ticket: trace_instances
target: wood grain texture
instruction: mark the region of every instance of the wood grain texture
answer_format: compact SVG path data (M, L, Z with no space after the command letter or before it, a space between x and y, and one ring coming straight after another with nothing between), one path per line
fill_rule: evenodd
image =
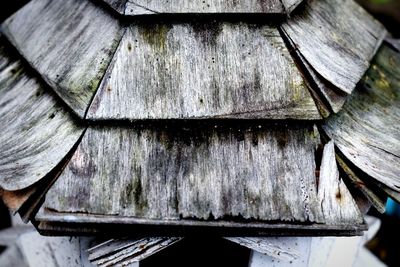
M33 0L9 19L2 25L3 31L7 37L25 58L42 76L46 81L56 92L80 117L84 117L85 113L121 38L123 31L119 21L89 1L71 0L67 1L59 0Z
M400 126L399 122L400 112L400 54L387 46L383 46L373 61L371 67L363 79L361 86L355 91L341 112L327 120L323 127L328 136L335 140L335 142L341 153L357 167L365 173L392 189L396 191L400 191Z
M271 237L267 238L259 237L226 237L225 239L238 244L242 246L246 247L256 252L264 254L269 256L279 261L282 261L288 263L294 261L300 257L299 251L296 249L297 243L300 243L303 238L295 237Z
M330 141L324 148L319 178L318 195L321 205L321 211L325 219L328 224L339 224L343 222L347 224L361 224L363 221L363 217L350 193L342 180L339 176L339 171L336 162L334 146L334 142Z
M298 2L302 2L302 0L285 0L283 4L280 0L236 0L234 1L218 0L197 1L185 0L165 1L159 0L103 0L121 14L130 16L159 14L183 14L181 13L198 14L233 13L250 13L273 14L285 14L291 12Z
M319 75L310 64L304 57L297 48L293 42L290 38L285 40L287 44L290 48L291 53L302 72L309 86L309 88L320 111L320 112L324 118L327 118L332 112L336 113L340 111L344 104L347 98L347 94L341 91L332 84ZM284 37L284 33L282 32L282 33Z
M177 225L196 220L223 222L229 217L231 222L245 219L256 222L319 223L323 225L339 226L360 225L358 216L347 217L340 213L341 208L353 209L351 201L343 201L339 208L331 206L332 210L321 210L321 201L335 197L336 192L330 192L324 187L325 196L321 198L317 192L314 151L318 140L312 127L305 127L260 125L252 128L236 127L225 129L204 126L194 129L160 129L156 131L146 127L142 129L105 127L90 128L65 171L50 190L41 211L36 218L40 221L66 222L87 223L94 222L131 223L132 218L138 224L144 224ZM47 211L58 214L54 217L46 215Z
M312 67L304 58L299 52L299 57L302 61L311 80L309 82L314 84L316 89L319 94L326 102L330 108L331 111L335 113L339 112L345 103L348 95L345 93L339 90L334 86L319 75Z
M295 46L314 69L319 74L325 79L346 93L351 93L367 69L370 61L383 39L386 33L385 28L374 19L352 0L312 0L307 2L306 6L303 11L295 15L286 23L281 26L287 38L291 39Z
M147 258L152 256L157 253L182 240L180 237L148 237L150 238L132 239L119 239L106 241L106 242L88 250L89 254L89 260L98 267L119 266L129 266L136 262L140 262Z
M365 196L369 203L373 205L377 210L378 212L383 213L385 212L386 204L386 198L382 198L382 194L376 190L376 188L365 182L357 175L342 157L336 154L337 161L340 168L349 180L353 186L361 192Z
M78 125L74 119L64 108L53 95L44 89L42 84L30 74L20 61L15 59L12 53L3 47L4 39L0 45L0 167L0 187L9 191L21 190L28 187L42 179L56 167L74 146L83 132L84 128Z
M130 26L122 40L108 71L88 112L87 118L95 120L142 119L222 118L245 118L292 119L313 120L321 117L302 77L276 28L270 26L241 23L214 22L210 23L199 22L197 23L182 23L139 24Z
M308 129L288 130L284 128L270 131L257 128L222 129L205 126L186 130L172 129L139 129L98 127L89 129L65 171L50 190L46 197L45 208L62 212L114 215L160 220L201 219L220 219L226 216L242 217L248 219L311 222L324 221L317 216L314 152L317 140L312 137L313 132ZM297 157L296 153L304 155L301 159Z

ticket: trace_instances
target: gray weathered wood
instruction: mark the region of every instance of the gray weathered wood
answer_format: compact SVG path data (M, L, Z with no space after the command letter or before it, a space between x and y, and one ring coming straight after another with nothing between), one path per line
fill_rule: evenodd
M367 69L370 61L384 37L386 32L382 25L375 20L352 0L309 0L303 11L295 15L286 23L282 27L284 34L294 43L295 47L319 75L346 93L351 93Z
M35 217L40 221L125 223L177 225L191 224L193 220L202 219L212 223L217 218L221 224L228 215L235 220L243 218L258 222L322 223L336 227L362 224L357 214L352 217L344 216L340 208L330 206L331 210L321 210L321 201L336 197L336 193L325 189L329 185L320 185L327 195L320 197L317 192L314 151L319 138L310 127L296 127L292 126L280 127L265 125L250 127L218 128L210 127L187 128L183 125L166 129L136 128L95 127L89 129L65 171L50 190L40 213ZM353 210L352 203L346 198L339 207Z
M350 180L354 187L361 191L363 194L367 199L379 212L384 213L385 211L386 199L382 198L381 194L375 190L371 189L358 175L354 172L342 158L341 156L337 155L336 154L336 158L340 167L346 175L349 180Z
M296 46L290 38L286 40L288 44L292 49L292 54L302 71L305 76L312 94L318 107L319 107L320 112L324 118L327 118L332 112L336 113L340 111L345 102L347 98L347 94L337 89L334 85L327 81L317 73L296 47Z
M185 13L196 14L231 13L250 13L273 14L288 14L303 0L284 0L283 3L279 0L238 0L234 1L218 0L197 1L185 0L164 1L160 0L103 0L121 14L131 16L157 14L180 14Z
M61 0L33 0L2 24L3 31L7 37L25 58L42 76L46 81L56 92L80 117L84 117L87 108L104 74L121 38L123 31L119 21L100 8L88 1L72 0L67 1Z
M301 239L296 237L272 237L268 238L256 237L226 237L225 239L233 242L257 252L285 262L289 262L295 260L301 256L296 248L297 244Z
M287 49L277 29L271 26L240 23L213 22L204 24L199 23L159 24L137 24L130 26L122 40L114 58L88 112L88 118L96 120L137 119L226 118L311 119L320 119L321 117L302 77Z
M327 102L331 110L335 113L339 112L343 106L346 101L347 97L346 93L340 91L336 88L330 83L322 78L312 67L304 58L298 50L297 51L298 55L306 69L307 72L312 81L316 87L320 96Z
M285 129L265 130L257 126L250 128L224 129L209 127L189 128L185 130L172 129L185 126L171 127L167 129L144 129L104 127L90 128L64 172L47 194L44 207L61 212L69 212L127 216L150 219L178 220L182 218L209 219L211 214L216 219L226 216L239 216L264 220L298 221L323 222L324 219L315 217L319 207L316 201L314 150L317 141L309 127L302 129ZM303 154L301 158L296 154Z
M343 109L340 113L330 118L322 127L325 131L335 142L341 153L357 167L362 171L395 191L400 191L400 126L399 122L400 112L400 54L387 46L383 46L372 63L372 66L363 79L362 84L359 89L355 91Z
M26 68L17 60L13 57L10 51L6 51L1 45L0 50L0 164L0 187L10 191L20 190L32 185L44 177L56 167L73 147L83 132L84 128L79 126L54 96L44 89L42 84L26 72Z
M133 240L112 240L104 245L106 246L98 246L89 250L89 260L94 264L105 267L110 266L128 266L135 262L139 262L153 255L182 240L182 238L176 237L152 237Z
M330 141L324 148L319 178L318 195L321 205L321 210L327 223L332 224L339 224L342 222L346 223L359 224L363 223L363 217L349 191L344 183L340 178L336 162L334 147L334 142Z

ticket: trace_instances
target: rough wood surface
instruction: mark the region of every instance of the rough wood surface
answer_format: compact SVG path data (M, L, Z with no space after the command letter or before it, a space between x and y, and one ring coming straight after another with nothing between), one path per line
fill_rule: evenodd
M102 9L96 6L89 1L71 0L67 1L61 0L33 0L4 23L1 28L7 37L25 58L42 76L46 81L56 92L80 117L84 117L87 108L105 72L124 31L117 20Z
M372 66L364 77L361 86L353 94L340 113L330 118L322 127L325 131L335 142L341 153L357 167L362 171L395 191L400 191L400 126L399 122L400 112L400 54L387 46L383 46L373 61Z
M233 242L257 252L288 263L300 257L299 251L296 248L298 242L300 244L301 238L293 237L273 237L269 238L257 237L228 237L224 239L226 239Z
M336 193L324 189L329 185L320 185L326 194L323 198L318 195L315 174L315 147L318 142L318 137L312 128L307 126L296 127L292 125L282 126L261 125L247 128L234 126L227 129L201 126L196 128L181 126L154 130L148 127L134 129L130 128L100 127L90 128L66 169L48 193L41 212L36 218L41 221L46 220L62 222L71 221L85 223L95 222L114 223L156 223L162 225L177 225L199 219L224 223L226 216L234 221L245 219L260 222L318 223L335 226L362 225L356 213L352 218L341 215L341 208L353 209L347 198L340 202L340 208L332 206L322 206L326 209L321 211L321 201L336 197ZM330 214L328 208L332 209Z
M303 11L293 16L287 23L283 24L282 28L287 38L291 39L295 46L314 69L319 74L325 79L346 93L351 93L369 66L369 62L378 48L386 33L385 28L374 19L352 0L309 0Z
M346 175L346 176L350 181L353 186L357 189L361 191L361 192L367 199L380 213L385 213L386 198L382 198L382 194L378 194L380 193L376 190L376 187L373 187L362 180L352 169L345 161L341 156L337 155L336 156L337 162L341 169Z
M157 14L180 14L185 13L196 14L231 13L250 13L273 14L286 14L291 12L302 0L286 0L282 2L281 0L236 0L234 1L218 0L197 1L185 0L163 1L161 0L103 0L117 11L122 14L131 16Z
M244 23L208 22L186 23L137 24L130 26L122 40L108 71L88 112L88 118L98 120L133 119L225 118L312 119L320 119L321 117L302 77L287 49L277 29L266 25L255 25Z
M339 224L342 222L346 223L359 224L363 223L363 217L346 186L339 176L339 171L336 162L334 146L334 142L330 141L324 148L318 184L318 196L320 200L323 216L328 224Z
M319 108L321 115L325 118L329 117L332 112L336 113L340 111L346 100L348 95L337 88L332 84L324 79L322 76L317 73L296 47L296 46L290 38L285 41L291 49L291 53L302 72L308 84L309 88L318 108ZM282 32L283 36L285 34Z
M305 67L310 79L312 79L308 81L313 84L319 94L327 103L331 110L335 113L339 112L343 106L346 101L348 95L345 93L339 90L334 86L319 75L313 68L304 58L301 53L297 51L300 59Z
M127 216L139 218L173 220L197 218L198 219L220 219L226 216L238 216L250 219L308 222L324 222L316 216L319 206L316 201L316 191L314 149L317 141L309 127L302 129L288 129L284 128L267 130L262 127L227 129L216 128L204 125L179 131L179 125L164 129L141 129L105 127L98 127L89 129L65 171L50 190L46 197L45 208L62 212L67 212Z
M0 49L0 162L0 187L10 191L20 190L28 187L40 180L53 170L69 152L82 134L83 128L76 123L71 115L63 107L55 97L42 87L44 86L28 73L22 63L14 58L11 52L2 47L2 43Z
M182 238L176 237L151 237L147 238L137 239L126 240L128 239L112 240L94 248L89 249L89 260L97 266L105 267L112 266L129 266L135 262L139 262L157 253L182 240Z

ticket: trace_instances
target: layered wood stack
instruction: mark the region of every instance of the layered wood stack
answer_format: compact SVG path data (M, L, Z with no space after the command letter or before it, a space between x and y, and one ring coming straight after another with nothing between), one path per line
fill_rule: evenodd
M365 210L365 199L383 212L386 195L400 201L400 141L399 116L400 54L394 47L382 42L386 35L385 29L352 0L330 0L202 1L114 0L92 1L33 0L3 23L0 56L0 184L3 201L26 221L31 220L42 234L121 233L142 236L180 236L199 234L236 236L257 235L357 235L366 229L362 214Z

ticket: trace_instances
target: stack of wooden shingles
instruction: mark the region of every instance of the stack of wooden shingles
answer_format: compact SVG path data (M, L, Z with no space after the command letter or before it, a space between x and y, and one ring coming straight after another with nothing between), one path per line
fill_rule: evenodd
M142 236L179 236L199 234L239 236L248 235L356 235L365 229L362 213L341 178L344 176L364 194L353 193L360 201L365 197L382 212L386 194L399 201L400 148L399 113L400 55L394 48L381 44L387 31L352 0L313 0L221 1L132 1L115 0L91 1L33 0L3 23L0 56L0 184L3 201L27 221L31 219L41 233L121 233ZM149 238L148 244L176 241L180 239Z

